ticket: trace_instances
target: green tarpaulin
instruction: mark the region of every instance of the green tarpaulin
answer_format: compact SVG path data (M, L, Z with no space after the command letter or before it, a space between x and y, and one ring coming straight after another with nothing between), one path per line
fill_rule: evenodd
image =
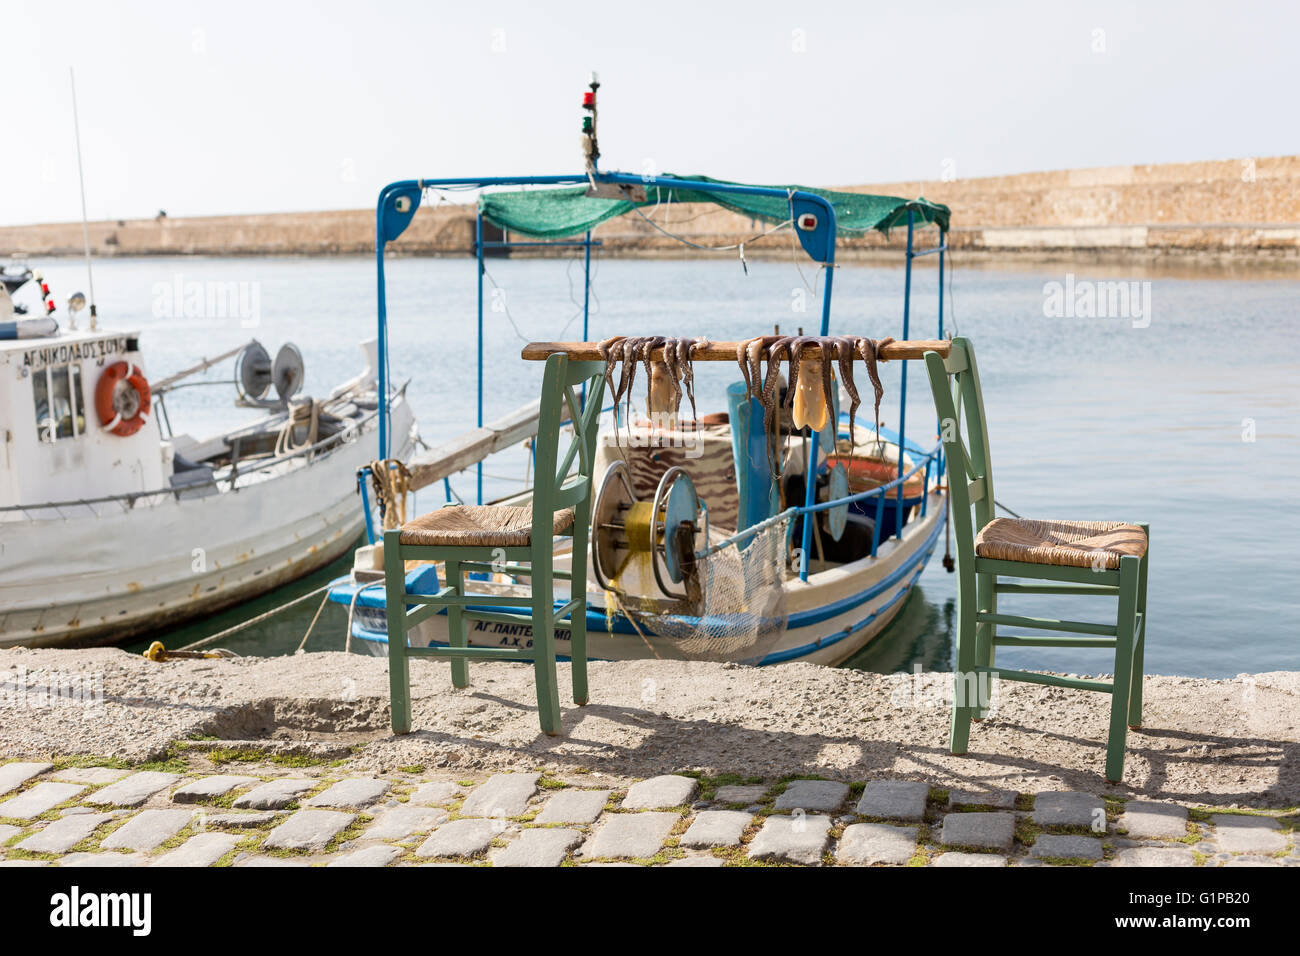
M775 197L730 194L646 185L646 203L586 197L586 186L488 193L480 197L480 208L485 218L502 228L542 239L552 239L580 234L604 221L631 211L636 204L644 208L666 203L710 202L738 213L778 224L791 218L788 201ZM916 226L932 223L947 231L950 213L948 207L921 199L910 200L894 197L842 192L799 186L773 187L804 191L824 197L834 205L838 232L861 233L876 230L884 233L907 222L909 208L914 211ZM676 178L704 183L726 183L696 175Z

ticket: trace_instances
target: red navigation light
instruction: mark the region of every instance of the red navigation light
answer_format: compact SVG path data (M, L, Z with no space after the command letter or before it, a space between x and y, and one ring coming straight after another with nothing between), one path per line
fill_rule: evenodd
M798 228L804 231L812 231L816 229L818 225L818 219L816 215L812 213L803 213L798 217L797 222Z
M594 91L588 91L583 94L582 106L586 109L594 109L595 105L595 95Z

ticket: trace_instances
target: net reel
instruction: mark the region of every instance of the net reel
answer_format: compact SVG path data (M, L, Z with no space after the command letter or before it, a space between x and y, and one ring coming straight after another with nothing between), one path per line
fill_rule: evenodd
M652 500L648 502L639 500L631 482L626 461L614 461L605 473L593 508L592 568L595 579L602 589L623 595L625 591L613 583L637 554L645 554L653 570L654 582L663 596L677 601L697 599L699 594L695 546L697 534L703 527L707 541L707 513L688 474L679 466L670 467L660 479ZM669 584L684 586L682 591L674 591Z

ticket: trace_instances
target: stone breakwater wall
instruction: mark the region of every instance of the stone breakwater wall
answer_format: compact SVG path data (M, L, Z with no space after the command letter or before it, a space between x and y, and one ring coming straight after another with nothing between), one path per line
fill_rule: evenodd
M950 205L954 212L951 247L986 257L1092 256L1133 260L1197 256L1271 262L1300 259L1300 156L1097 168L967 179L901 182L845 187L853 191L925 198ZM354 255L374 252L374 213L367 210L91 222L91 249L99 256L180 255ZM719 246L747 240L746 255L789 256L791 237L786 231L754 240L766 225L712 206L685 205L652 213L657 223L699 244ZM472 206L442 205L423 209L406 233L390 247L394 254L456 256L472 253L474 230ZM673 241L636 216L603 223L598 232L605 256L688 257L703 254ZM0 254L77 255L82 251L81 224L73 223L0 227ZM906 231L899 228L889 238L876 234L841 238L840 258L868 258L901 249ZM512 255L567 254L572 250L530 250ZM918 244L933 245L933 230L924 230Z

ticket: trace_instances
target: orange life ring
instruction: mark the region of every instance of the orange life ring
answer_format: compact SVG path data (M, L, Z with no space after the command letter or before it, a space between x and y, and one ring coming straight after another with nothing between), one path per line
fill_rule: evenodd
M131 363L120 361L104 369L96 385L96 409L104 430L123 437L130 436L142 428L147 421L151 408L151 388L143 372Z

